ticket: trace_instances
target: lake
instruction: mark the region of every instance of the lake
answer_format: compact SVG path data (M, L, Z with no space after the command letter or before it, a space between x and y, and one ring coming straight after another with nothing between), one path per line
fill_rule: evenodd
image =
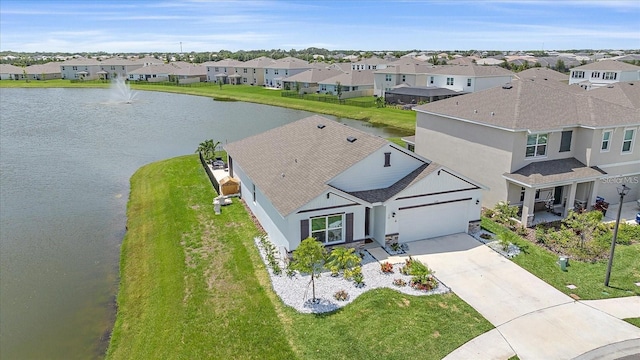
M201 141L211 138L224 144L312 115L307 112L240 102L217 102L205 97L139 91L131 105L118 100L111 89L5 89L0 90L0 320L0 359L94 359L103 357L115 316L115 297L117 293L120 244L125 232L129 178L140 166L157 160L193 153ZM353 120L336 120L383 137L400 136L397 132Z

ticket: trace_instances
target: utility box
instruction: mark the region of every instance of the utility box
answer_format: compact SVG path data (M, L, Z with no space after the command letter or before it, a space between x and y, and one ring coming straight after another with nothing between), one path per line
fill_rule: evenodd
M567 271L567 267L568 259L565 257L560 257L558 263L562 271Z

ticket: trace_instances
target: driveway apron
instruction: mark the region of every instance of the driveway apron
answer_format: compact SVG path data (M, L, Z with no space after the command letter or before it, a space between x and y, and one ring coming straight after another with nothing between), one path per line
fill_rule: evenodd
M410 243L409 255L427 264L435 272L435 276L494 325L520 359L571 359L604 346L634 339L640 339L640 329L594 307L577 302L465 233Z

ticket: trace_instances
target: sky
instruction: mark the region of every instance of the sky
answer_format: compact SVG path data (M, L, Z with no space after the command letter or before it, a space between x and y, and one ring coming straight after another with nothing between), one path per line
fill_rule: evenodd
M110 53L167 52L206 52L270 49L300 50L310 47L325 48L331 50L531 50L608 49L621 50L640 49L640 0L471 0L398 0L394 1L358 0L236 0L126 0L0 0L0 51L35 52L93 52L102 51Z

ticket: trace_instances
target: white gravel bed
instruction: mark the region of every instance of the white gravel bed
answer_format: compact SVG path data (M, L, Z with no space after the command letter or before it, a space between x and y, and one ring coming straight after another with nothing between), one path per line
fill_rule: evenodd
M380 263L365 250L363 250L362 271L364 278L364 287L359 288L355 286L354 282L346 280L341 276L333 277L329 271L323 272L315 281L315 290L317 302L312 302L312 291L310 275L303 275L297 272L291 277L287 276L285 263L281 261L280 265L283 270L280 275L274 275L266 259L266 254L259 242L259 238L255 238L254 241L269 272L273 289L286 305L290 306L302 313L321 313L333 311L350 303L363 293L376 288L390 288L409 295L423 296L450 292L450 289L438 280L438 286L434 289L427 292L413 289L409 284L411 277L400 273L400 269L404 264L394 264L394 273L384 274L380 269ZM348 294L347 300L339 301L334 298L334 294L340 290L345 290ZM401 287L393 285L393 280L399 278L407 282L407 286Z
M499 241L493 241L486 244L489 247L503 256L504 256L508 258L512 258L520 254L521 250L520 249L517 245L510 243L509 244L506 251L503 248Z

